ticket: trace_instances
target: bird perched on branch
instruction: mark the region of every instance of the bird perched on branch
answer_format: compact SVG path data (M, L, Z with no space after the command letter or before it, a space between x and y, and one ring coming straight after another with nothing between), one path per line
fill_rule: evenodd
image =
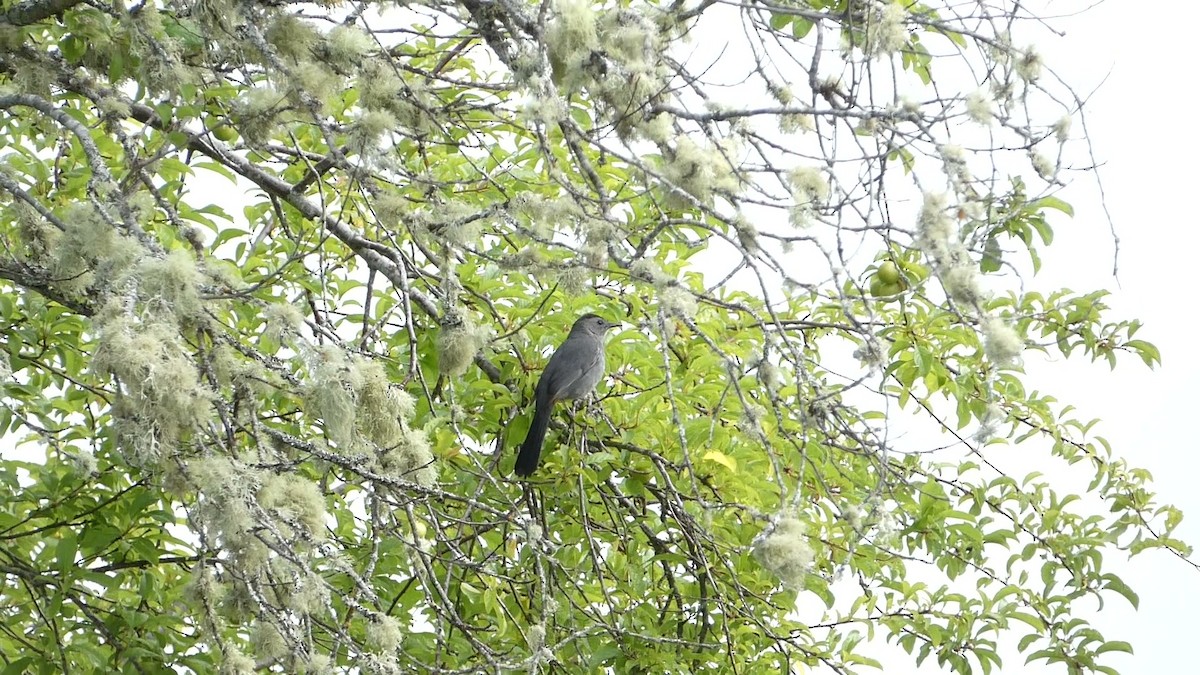
M554 404L561 400L578 400L592 393L604 374L605 368L604 343L606 331L619 325L589 312L576 320L568 336L550 358L538 382L535 393L535 415L527 436L520 449L513 472L522 477L530 476L537 466Z

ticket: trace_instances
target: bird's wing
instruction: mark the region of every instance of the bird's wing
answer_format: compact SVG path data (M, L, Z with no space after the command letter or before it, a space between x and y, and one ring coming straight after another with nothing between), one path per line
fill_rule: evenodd
M602 354L589 342L569 342L563 344L552 356L545 369L542 378L546 383L546 394L553 400L577 397L588 392L579 392L573 391L587 373L594 371L598 366Z

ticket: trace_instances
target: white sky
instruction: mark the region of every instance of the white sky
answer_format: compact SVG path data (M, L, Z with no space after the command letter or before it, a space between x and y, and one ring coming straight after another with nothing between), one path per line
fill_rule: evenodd
M1200 544L1200 455L1190 422L1196 413L1200 352L1190 344L1198 323L1178 302L1200 286L1200 271L1194 259L1200 244L1200 224L1191 205L1200 148L1189 112L1196 69L1200 67L1195 29L1200 21L1200 4L1180 2L1160 4L1155 17L1134 12L1133 4L1107 1L1081 14L1052 22L1067 33L1061 41L1038 44L1049 66L1084 97L1099 86L1084 108L1110 210L1121 241L1119 283L1111 277L1112 243L1094 182L1079 179L1061 195L1077 209L1075 219L1056 218L1056 242L1047 256L1038 287L1109 288L1114 318L1139 318L1146 324L1137 337L1153 341L1162 351L1163 367L1149 372L1135 357L1124 360L1113 373L1104 363L1059 359L1044 366L1026 360L1036 386L1078 406L1081 419L1102 418L1097 429L1130 464L1151 470L1160 501L1177 505L1187 516L1176 535L1194 545ZM1141 609L1135 613L1117 597L1092 619L1107 638L1131 641L1135 656L1116 655L1108 662L1124 674L1177 673L1194 668L1200 594L1200 573L1167 553L1152 551L1125 563L1124 556L1108 556L1106 562L1122 562L1115 571L1141 596ZM1047 0L1048 14L1073 12L1084 3ZM1026 672L1020 660L1006 658L1002 674Z

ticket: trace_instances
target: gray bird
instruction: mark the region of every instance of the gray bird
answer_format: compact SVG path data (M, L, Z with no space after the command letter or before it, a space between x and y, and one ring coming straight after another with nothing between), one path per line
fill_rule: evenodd
M535 416L526 438L521 447L513 471L519 476L528 477L536 469L554 405L557 401L581 399L592 393L605 372L604 340L607 329L620 326L589 312L576 320L568 336L551 357L538 382L535 393Z

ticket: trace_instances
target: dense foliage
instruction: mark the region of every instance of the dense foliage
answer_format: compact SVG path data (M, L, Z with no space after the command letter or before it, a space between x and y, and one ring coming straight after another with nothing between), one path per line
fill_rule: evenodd
M483 0L308 4L230 0L112 3L101 0L2 0L0 15L0 319L3 334L0 489L0 653L8 672L644 672L871 672L880 656L986 674L1008 657L1062 665L1063 672L1110 672L1103 655L1129 646L1088 625L1097 598L1137 597L1105 564L1114 552L1187 547L1169 537L1182 515L1156 503L1145 479L1069 408L1023 380L1022 355L1037 351L1157 363L1155 347L1135 338L1138 322L1109 317L1102 293L1038 288L1039 255L1071 208L1054 194L1082 139L1071 130L1080 105L1027 44L1042 37L1017 3L925 3L835 0L620 2ZM608 342L609 373L593 406L557 412L540 470L527 482L511 479L511 459L529 424L536 375L577 316L589 310L625 324Z

